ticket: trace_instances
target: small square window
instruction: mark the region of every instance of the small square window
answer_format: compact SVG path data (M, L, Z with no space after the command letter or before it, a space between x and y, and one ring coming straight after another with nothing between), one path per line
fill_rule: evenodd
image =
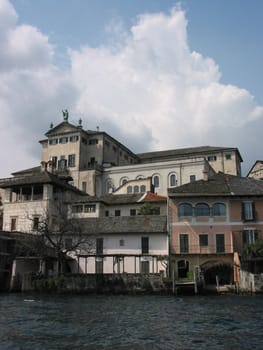
M199 237L199 243L200 247L208 246L208 235L206 234L200 234Z
M115 216L121 216L121 211L119 210L115 210Z
M227 160L231 160L231 153L227 154L225 154L225 159Z
M120 246L124 246L125 244L125 243L124 239L120 239L119 244Z

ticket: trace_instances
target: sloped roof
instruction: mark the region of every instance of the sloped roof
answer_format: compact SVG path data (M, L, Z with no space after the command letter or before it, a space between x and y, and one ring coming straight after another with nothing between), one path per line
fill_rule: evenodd
M72 186L66 182L67 181L61 179L57 176L53 174L46 171L45 171L34 174L14 177L5 179L2 181L0 181L0 188L6 188L25 185L44 184L54 184L60 187L76 192L80 194L84 194L85 193L81 191L76 188L77 187Z
M114 194L110 194L97 198L99 197L93 196L89 196L87 195L83 197L83 196L75 200L74 199L74 203L82 203L93 202L93 203L97 202L101 202L107 205L117 205L134 204L148 202L166 202L167 198L168 197L158 195L150 192L148 192L144 194L140 193L136 194L120 194L118 195Z
M78 219L78 223L80 224L83 229L84 233L89 235L118 234L133 234L135 233L139 234L162 233L167 233L167 221L166 216L159 216L150 215L146 216L142 215L140 216L136 216L104 217L100 218Z
M208 180L200 180L190 183L168 190L169 197L180 196L213 196L217 195L224 196L263 196L263 181L245 177L242 177L226 174L220 172L210 177Z
M167 198L166 196L162 196L148 191L148 192L143 195L139 201L140 202L166 202Z
M50 136L54 134L55 135L63 129L64 129L63 132L74 132L78 131L78 132L82 130L83 129L78 126L76 126L66 121L64 121L62 122L49 130L49 131L45 133L45 136Z
M257 160L250 169L247 174L247 177L251 174L259 172L259 169L254 170L255 166L257 165L261 165L263 170L263 160Z
M143 162L149 161L149 159L155 160L153 159L173 158L177 158L195 156L201 156L205 154L210 154L214 152L231 151L236 151L240 158L241 163L243 161L238 149L237 148L229 147L224 147L206 146L202 146L200 147L182 148L178 149L168 150L153 152L140 153L136 155L140 158L140 160Z

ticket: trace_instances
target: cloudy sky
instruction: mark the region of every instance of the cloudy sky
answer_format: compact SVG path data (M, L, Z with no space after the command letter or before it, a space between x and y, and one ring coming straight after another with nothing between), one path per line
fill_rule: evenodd
M6 177L16 171L40 164L40 146L37 141L42 139L51 122L55 124L62 121L61 109L69 109L71 123L76 123L81 116L85 129L96 129L97 126L122 142L135 152L141 152L207 145L215 146L238 147L244 159L243 172L244 176L257 159L263 159L262 149L263 111L263 76L262 72L263 52L262 38L263 28L263 0L184 0L179 3L168 0L47 0L43 1L29 0L0 0L0 111L1 115L0 142L0 177Z

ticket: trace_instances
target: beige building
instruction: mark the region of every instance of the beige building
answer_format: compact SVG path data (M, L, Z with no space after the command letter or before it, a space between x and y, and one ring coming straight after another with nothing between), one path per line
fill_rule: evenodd
M80 121L78 126L71 124L66 117L63 122L56 126L51 125L50 130L45 134L46 138L40 141L42 148L41 165L49 171L59 175L69 175L73 178L72 185L92 195L100 196L117 191L125 184L150 177L156 193L167 196L167 189L204 178L204 173L209 175L219 171L234 175L241 175L241 166L242 158L237 148L212 147L208 146L135 154L125 146L106 133L98 130L92 131L83 129ZM125 186L128 192L131 187Z

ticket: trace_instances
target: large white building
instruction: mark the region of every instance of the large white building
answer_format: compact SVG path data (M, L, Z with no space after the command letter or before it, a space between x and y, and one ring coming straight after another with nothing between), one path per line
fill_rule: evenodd
M151 177L156 193L163 195L167 195L167 189L197 180L202 179L205 174L219 171L234 175L241 175L241 166L242 158L237 148L225 147L216 147L206 146L135 154L125 146L106 133L98 130L92 131L82 129L81 120L78 126L69 124L67 116L64 121L55 127L51 126L50 130L45 134L46 138L40 141L42 148L42 163L48 170L57 174L70 174L73 179L72 185L92 195L101 196L115 191L128 182ZM137 192L137 188L129 187L127 191Z

